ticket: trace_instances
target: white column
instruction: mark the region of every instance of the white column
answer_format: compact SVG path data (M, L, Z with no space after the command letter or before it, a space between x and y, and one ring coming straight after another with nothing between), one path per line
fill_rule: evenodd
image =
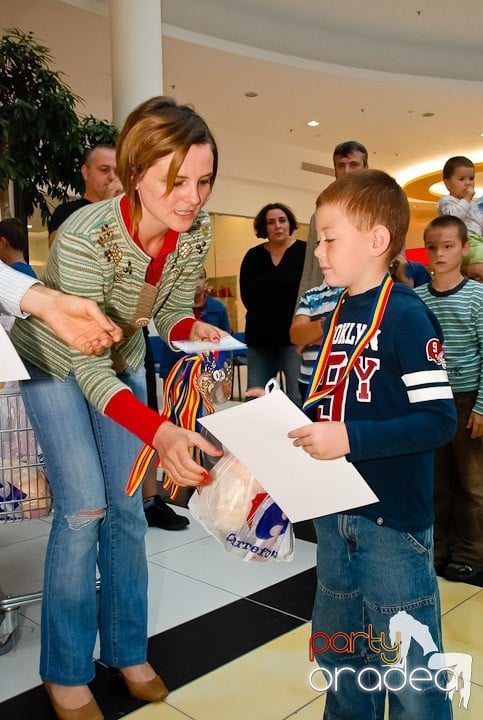
M161 0L109 0L112 86L113 123L120 128L130 111L143 101L151 97L163 94Z

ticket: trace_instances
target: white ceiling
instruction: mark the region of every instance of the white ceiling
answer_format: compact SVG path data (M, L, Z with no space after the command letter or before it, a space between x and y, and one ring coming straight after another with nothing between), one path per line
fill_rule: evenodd
M371 165L380 167L395 175L420 162L439 161L457 153L483 160L483 0L398 0L346 0L342 3L323 0L162 0L164 93L174 95L180 102L192 102L216 132L223 130L239 136L241 145L269 141L296 148L301 161L330 165L332 148L341 140L356 139L368 146ZM70 86L87 101L85 110L102 117L110 117L110 77L108 5L104 0L2 0L2 26L33 30L52 51L58 66L64 70ZM314 118L321 123L316 129L305 124ZM246 90L259 93L255 99L245 97ZM143 0L136 0L141 13Z

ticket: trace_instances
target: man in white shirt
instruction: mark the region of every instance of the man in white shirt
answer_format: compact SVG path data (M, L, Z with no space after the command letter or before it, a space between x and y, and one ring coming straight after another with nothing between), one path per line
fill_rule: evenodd
M87 354L101 354L107 348L122 338L122 330L103 314L94 301L72 295L68 295L44 286L36 279L16 271L0 261L0 310L13 316L24 318L32 314L44 320L66 343Z
M351 140L340 143L334 148L333 157L334 174L336 179L347 173L368 167L368 153L366 148L361 143ZM304 266L298 292L298 299L296 307L302 296L306 291L314 287L322 285L323 279L323 275L315 258L314 253L317 244L317 240L315 228L315 213L310 217L310 224L307 242Z

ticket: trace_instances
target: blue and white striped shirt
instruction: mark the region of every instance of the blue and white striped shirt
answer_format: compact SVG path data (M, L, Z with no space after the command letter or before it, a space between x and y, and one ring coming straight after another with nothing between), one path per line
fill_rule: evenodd
M305 315L313 320L326 318L332 311L336 305L343 288L335 288L329 287L325 282L320 285L309 289L301 296L295 315ZM301 358L301 364L299 382L308 384L312 373L313 366L317 358L319 350L319 345L308 345L303 348Z
M473 411L483 415L483 284L466 278L460 284L450 290L442 292L435 290L431 283L419 287L414 290L438 318L443 330L444 336L443 344L448 377L454 393L462 392L477 391L477 399Z

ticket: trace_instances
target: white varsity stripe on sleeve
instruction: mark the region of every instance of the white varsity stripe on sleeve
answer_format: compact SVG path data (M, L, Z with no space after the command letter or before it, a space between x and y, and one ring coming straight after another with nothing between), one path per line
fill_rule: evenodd
M408 398L410 403L426 402L435 400L450 399L454 396L449 384L446 370L441 369L437 370L421 371L404 375L402 379L408 391Z
M428 387L411 390L408 391L409 403L425 402L434 400L449 399L453 398L453 394L451 388L448 386L431 386L433 387Z
M402 379L406 387L410 387L444 383L448 383L448 378L446 370L441 369L437 370L420 371L403 375Z

